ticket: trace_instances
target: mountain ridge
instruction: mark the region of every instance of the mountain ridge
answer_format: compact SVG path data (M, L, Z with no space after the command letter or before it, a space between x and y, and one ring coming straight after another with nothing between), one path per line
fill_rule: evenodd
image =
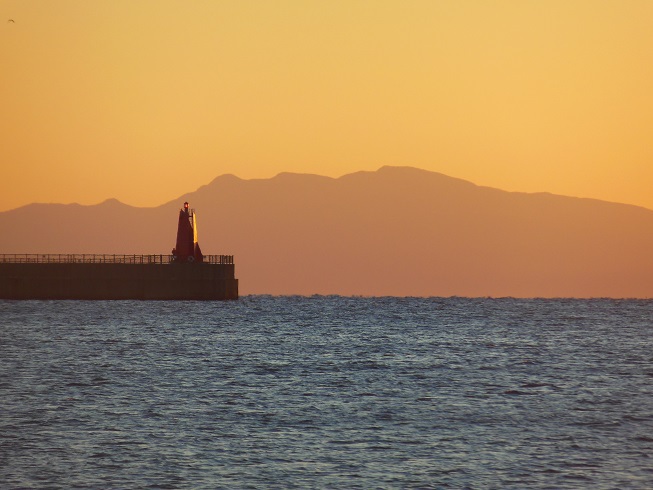
M207 184L202 185L195 190L187 192L175 198L153 206L136 206L123 202L116 198L110 197L98 203L93 204L44 202L34 202L0 212L0 214L14 212L20 209L36 206L77 206L86 208L117 203L133 209L154 209L164 207L177 202L187 196L193 195L202 190L209 189L226 181L239 182L262 182L273 181L279 177L289 176L315 178L327 181L336 181L360 175L376 174L392 169L404 171L416 171L423 174L433 175L482 189L487 189L512 194L556 196L567 199L586 200L639 208L653 212L653 210L644 206L596 198L572 196L544 191L527 192L523 191L510 191L494 187L477 184L471 181L437 172L409 166L384 165L375 171L363 170L345 174L338 177L330 177L311 173L289 172L281 172L269 178L256 178L244 179L232 173L222 174L214 178Z
M235 254L242 294L317 294L423 296L653 297L653 211L634 205L545 193L508 192L412 167L386 167L373 172L357 172L336 178L284 172L272 178L244 180L232 175L222 175L196 190L153 208L136 208L111 199L96 205L31 205L0 213L0 253L169 253L175 241L177 210L186 199L197 210L200 245L206 254Z

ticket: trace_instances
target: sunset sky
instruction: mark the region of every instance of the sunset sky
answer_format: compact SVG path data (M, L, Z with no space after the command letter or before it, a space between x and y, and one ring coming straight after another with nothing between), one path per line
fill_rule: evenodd
M243 178L266 178L285 171L337 176L360 170L375 170L384 165L409 165L508 190L532 192L541 191L630 203L653 208L653 0L512 0L411 0L140 1L0 0L0 212L32 202L95 203L114 197L133 206L157 206L229 172Z

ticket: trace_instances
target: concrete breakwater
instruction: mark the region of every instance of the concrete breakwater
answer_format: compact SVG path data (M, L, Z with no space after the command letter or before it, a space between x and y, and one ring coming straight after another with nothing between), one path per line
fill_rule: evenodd
M199 263L177 263L166 256L86 256L81 260L53 260L51 256L40 256L38 260L24 256L3 261L0 257L0 299L47 299L110 300L128 299L151 300L225 300L238 298L238 281L235 277L235 268L232 256L206 256L207 261Z

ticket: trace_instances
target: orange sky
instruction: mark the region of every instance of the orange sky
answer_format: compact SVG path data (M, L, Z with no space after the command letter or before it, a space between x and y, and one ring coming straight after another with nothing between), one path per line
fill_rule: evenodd
M194 189L227 172L244 178L269 177L283 171L315 173L332 176L389 165L415 166L507 190L542 191L653 206L653 1L554 0L474 1L459 0L191 1L144 0L76 1L0 1L0 211L36 201L96 203L112 196L136 206L155 206Z

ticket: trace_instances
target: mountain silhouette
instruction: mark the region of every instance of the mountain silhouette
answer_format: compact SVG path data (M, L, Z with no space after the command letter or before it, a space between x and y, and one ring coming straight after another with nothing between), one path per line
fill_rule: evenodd
M220 176L209 184L156 208L135 208L111 199L95 206L35 204L0 213L0 253L169 253L175 244L177 211L186 200L197 210L199 241L205 254L234 254L241 294L336 294L345 295L571 297L653 297L653 211L636 206L541 193L534 194L500 191L436 173L408 167L384 167L374 172L356 172L336 179L317 175L282 173L273 178L244 180L231 175Z

